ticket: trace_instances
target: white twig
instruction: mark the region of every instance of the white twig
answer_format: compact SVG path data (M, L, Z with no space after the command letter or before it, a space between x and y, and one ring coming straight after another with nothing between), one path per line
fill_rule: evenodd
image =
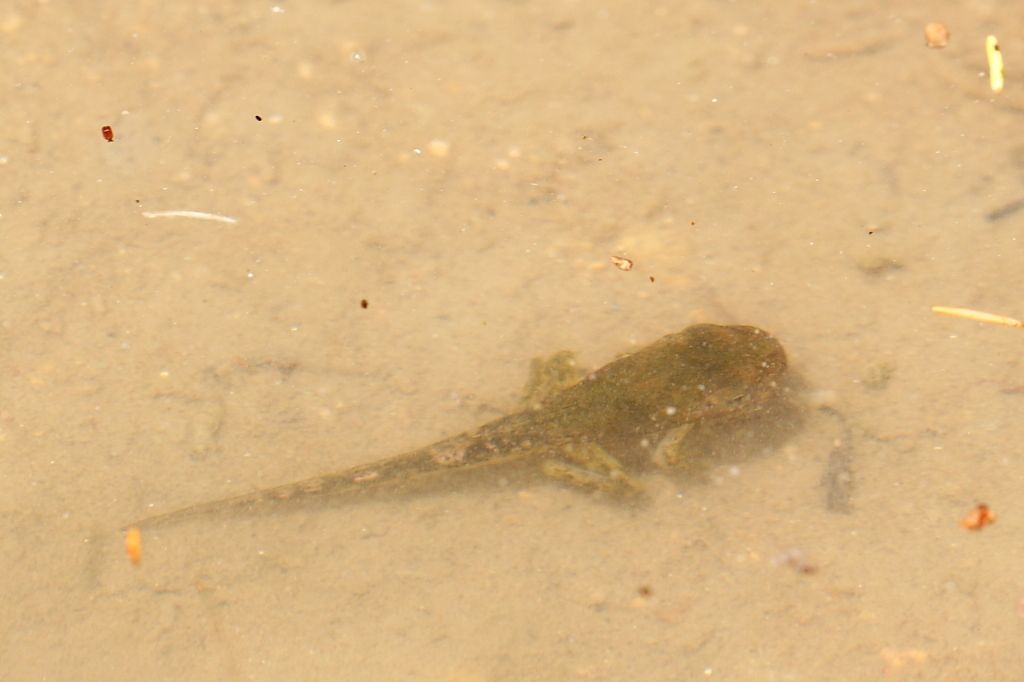
M157 211L159 212L148 211L142 212L142 216L148 218L172 218L177 217L216 221L233 224L237 223L238 219L231 217L205 212L186 210L172 210L168 211Z

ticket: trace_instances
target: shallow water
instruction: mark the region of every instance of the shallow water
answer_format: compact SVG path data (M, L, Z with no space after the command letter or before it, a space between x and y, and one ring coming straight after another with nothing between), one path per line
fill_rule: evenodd
M588 680L1015 679L1024 617L1022 522L1022 331L934 316L930 305L967 306L1021 317L1024 140L1017 68L1024 11L967 3L932 17L906 1L875 7L764 3L527 2L219 4L146 2L71 8L61 3L15 5L1 21L5 92L0 147L0 362L7 380L0 384L0 678L15 680L105 679ZM514 408L531 358L571 347L592 367L696 321L757 324L780 338L810 397L845 416L812 411L791 439L720 461L694 479L648 478L653 503L628 511L554 484L469 487L408 499L194 523L145 535L140 566L125 558L120 528L133 517L349 467L470 428ZM853 482L846 514L829 508L823 479L838 442L847 449ZM1008 63L1008 89L997 98L985 89L984 36L997 32ZM998 522L974 533L958 523L980 501L991 505ZM945 51L924 48L923 25L940 20L953 34ZM143 215L176 210L206 211L238 222ZM633 270L616 269L610 256L631 258Z

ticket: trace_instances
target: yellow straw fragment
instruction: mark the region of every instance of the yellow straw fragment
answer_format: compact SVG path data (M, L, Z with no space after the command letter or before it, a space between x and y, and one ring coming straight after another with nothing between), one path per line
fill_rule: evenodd
M995 36L989 35L986 40L986 52L988 61L989 69L990 86L993 92L998 93L1002 91L1004 86L1004 71L1002 54L997 40Z
M964 308L955 308L939 306L934 306L930 309L938 314L961 318L984 323L1020 328L1024 328L1024 322L1013 318Z

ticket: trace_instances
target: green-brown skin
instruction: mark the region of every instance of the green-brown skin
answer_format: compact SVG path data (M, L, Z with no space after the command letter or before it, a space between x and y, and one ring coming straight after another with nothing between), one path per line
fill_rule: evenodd
M341 496L390 486L397 487L448 472L515 462L536 464L546 475L577 485L614 494L632 494L641 490L632 476L655 466L670 467L682 461L686 433L696 427L736 420L755 414L777 397L787 365L784 349L773 337L756 327L698 324L665 337L640 350L617 359L558 391L535 375L528 385L550 392L546 397L528 396L523 410L490 422L477 429L401 455L338 472L220 500L195 505L137 521L134 526L147 527L235 509L249 509L276 501L317 496ZM559 365L559 382L568 383L571 356L561 352L552 358ZM543 367L535 364L534 373Z

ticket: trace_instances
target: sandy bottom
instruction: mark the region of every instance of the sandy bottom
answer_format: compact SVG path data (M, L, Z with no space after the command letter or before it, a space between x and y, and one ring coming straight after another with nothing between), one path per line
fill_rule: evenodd
M1024 132L1019 57L1024 10L966 4L934 17L903 1L871 9L805 3L463 2L97 3L18 3L0 17L5 91L0 146L0 568L0 677L11 680L654 680L1011 680L1024 663L1024 498L1023 331L934 316L930 305L967 306L1023 318ZM650 504L627 509L551 483L454 486L431 495L204 519L144 534L140 565L126 559L121 528L137 517L366 463L474 427L514 408L531 358L570 348L593 367L696 321L757 324L782 340L808 405L802 427L782 442L755 439L689 477L649 476ZM987 89L983 40L994 29L1006 48L1008 87L998 98ZM953 36L945 50L924 47L924 25L942 20ZM960 520L983 501L997 522L972 532ZM845 510L827 502L837 469L849 478Z

